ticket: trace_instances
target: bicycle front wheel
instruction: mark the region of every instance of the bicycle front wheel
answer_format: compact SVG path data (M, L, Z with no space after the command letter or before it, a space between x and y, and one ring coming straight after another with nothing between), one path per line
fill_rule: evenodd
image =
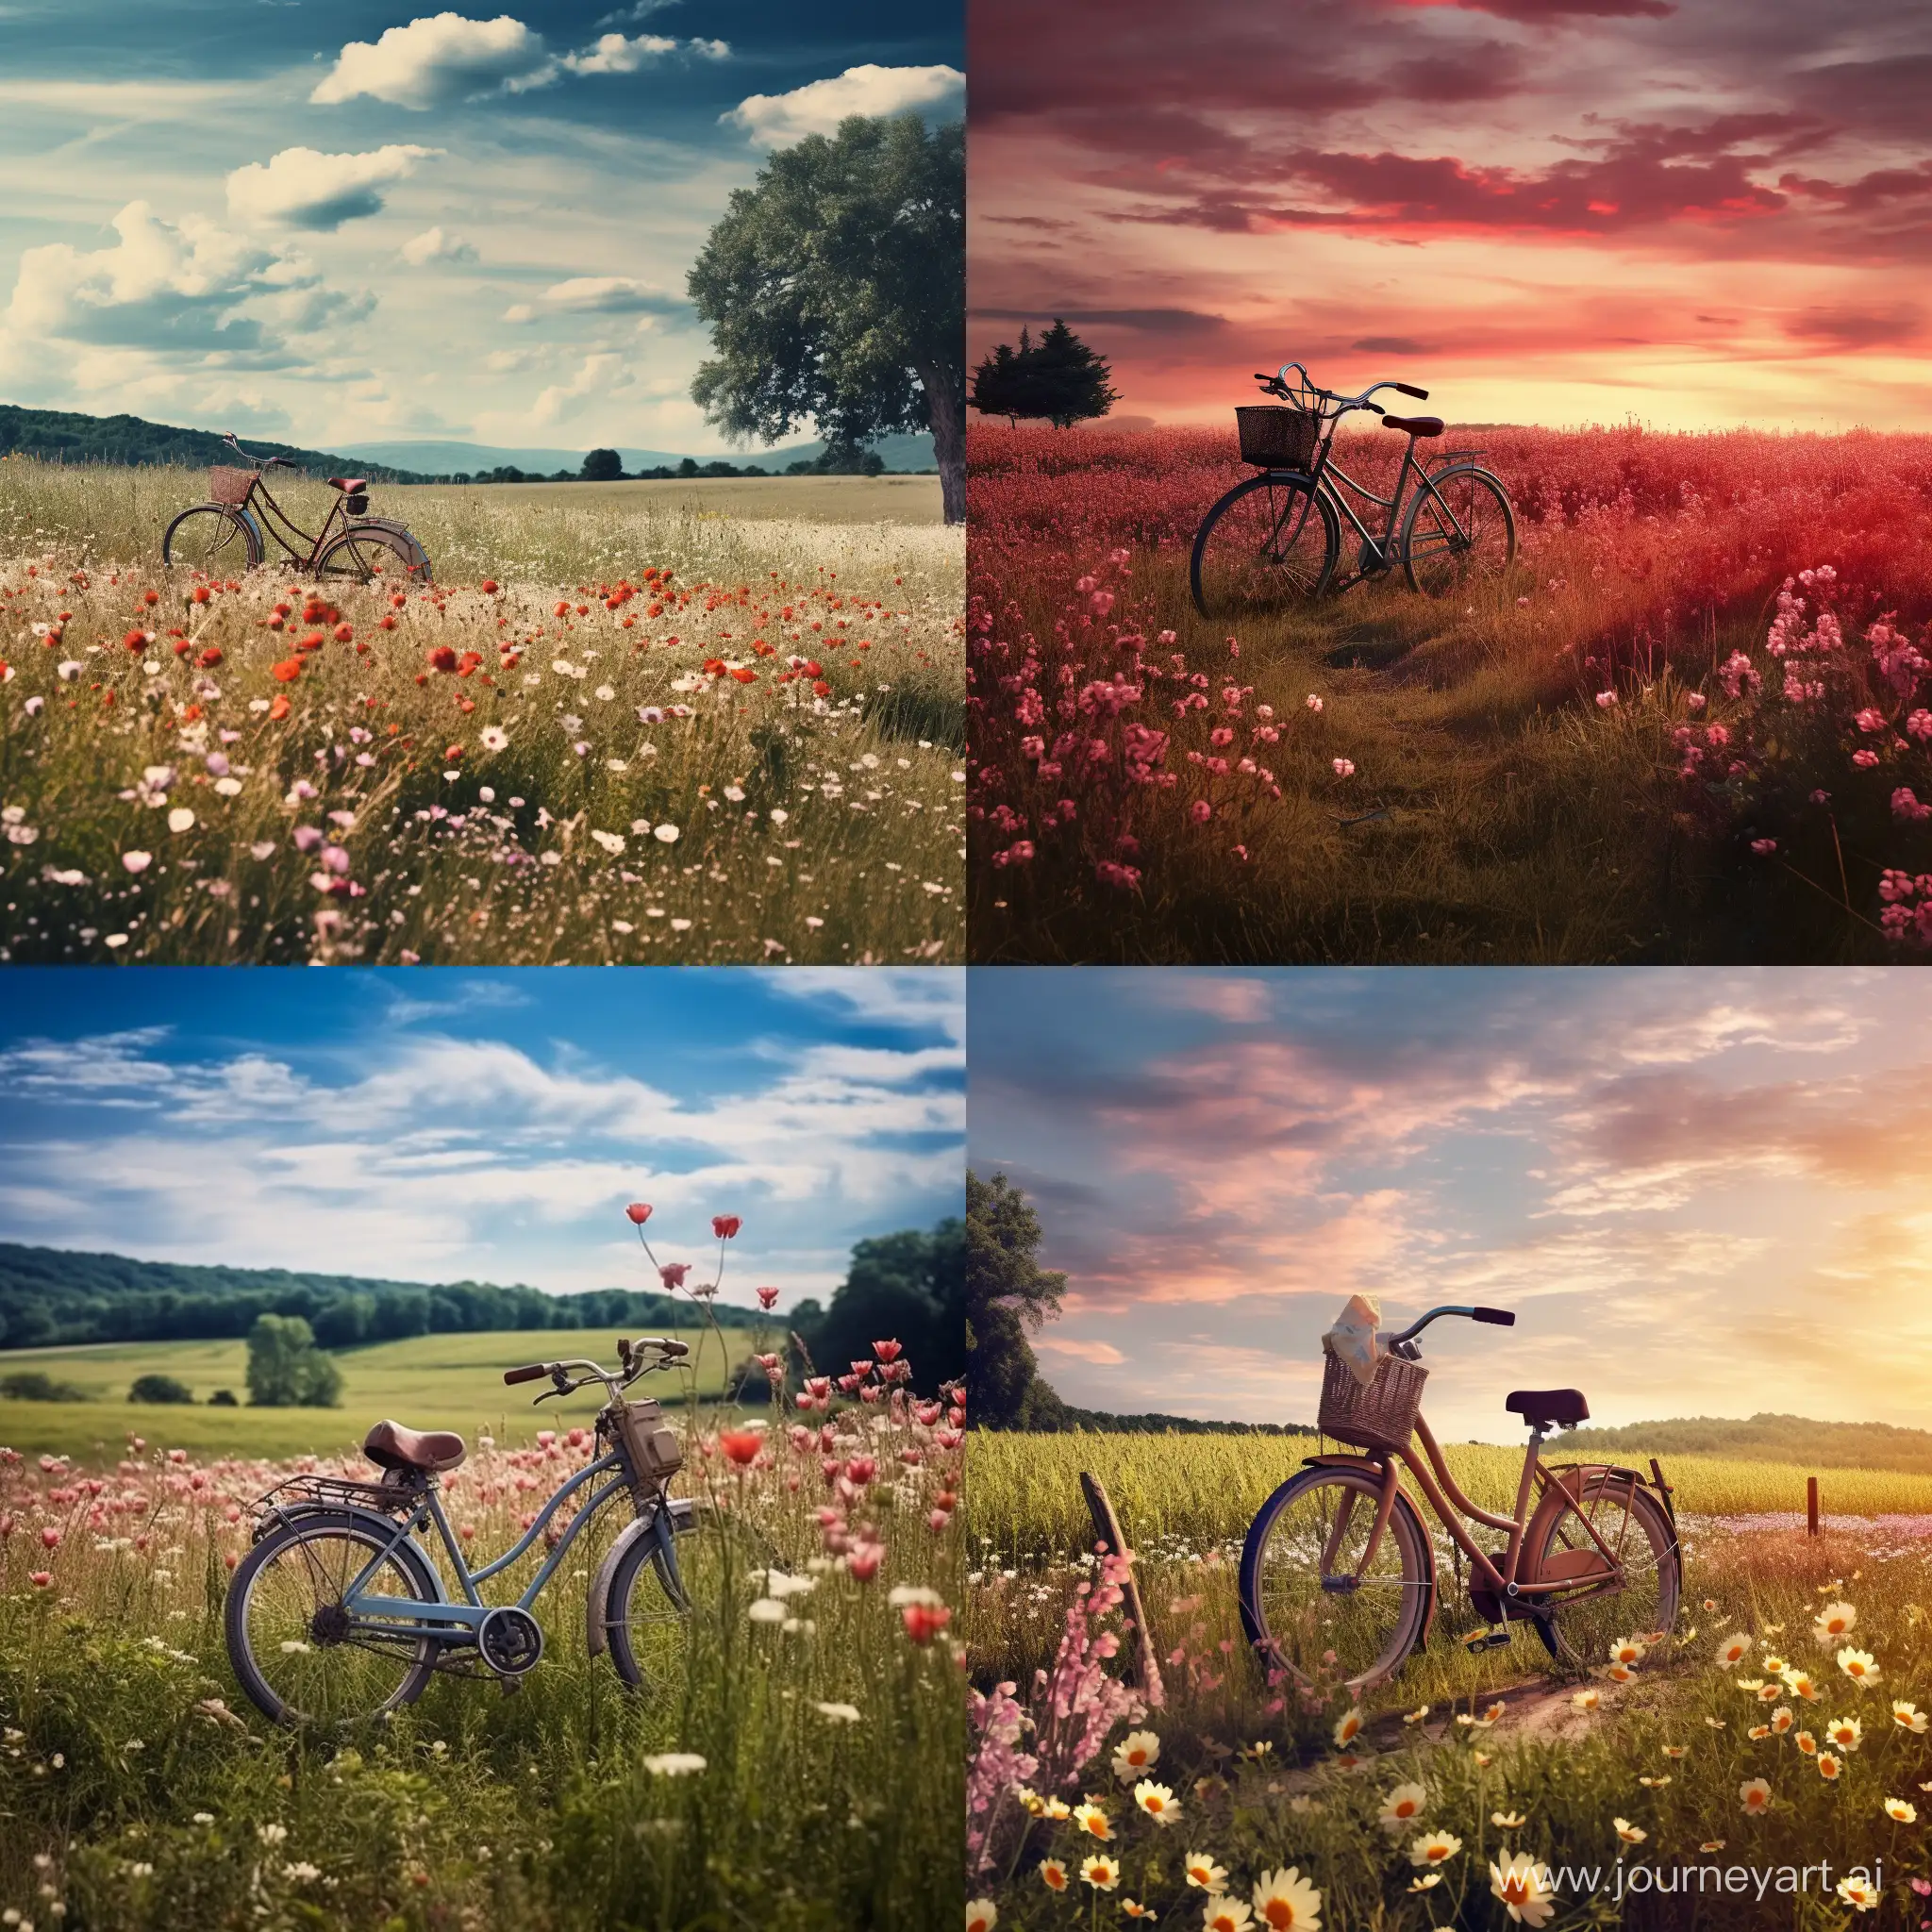
M752 1603L760 1595L776 1557L770 1541L734 1512L700 1501L688 1525L674 1536L670 1559L654 1538L641 1538L626 1554L610 1585L608 1612L610 1656L625 1683L657 1697L682 1685L688 1677L691 1646L723 1638L727 1623L742 1622Z
M263 561L259 536L250 520L233 507L209 503L192 507L175 517L165 529L162 547L164 566L188 567L217 575L250 569Z
M1379 1505L1380 1482L1366 1469L1322 1467L1304 1471L1277 1489L1262 1507L1248 1532L1241 1564L1240 1598L1244 1629L1265 1668L1285 1672L1300 1689L1328 1691L1340 1687L1356 1697L1394 1672L1419 1641L1426 1624L1433 1571L1424 1531L1407 1497L1398 1491L1391 1516L1372 1561L1367 1553Z
M379 1622L357 1617L343 1604L352 1584L367 1594L433 1603L438 1596L424 1558L409 1541L388 1550L388 1537L370 1524L347 1514L320 1513L302 1517L270 1533L237 1565L225 1607L225 1630L232 1666L245 1693L270 1720L286 1724L341 1725L414 1701L430 1679L435 1647L433 1640L387 1634Z
M1516 534L1512 509L1503 484L1489 472L1464 465L1430 476L1411 501L1401 533L1401 552L1409 585L1421 593L1438 598L1495 583L1507 574L1516 556Z
M1574 1574L1586 1578L1604 1566L1600 1540L1623 1568L1621 1585L1583 1584L1577 1595L1553 1605L1552 1627L1557 1657L1574 1667L1599 1666L1612 1661L1611 1645L1618 1638L1634 1637L1641 1642L1656 1642L1676 1624L1682 1587L1680 1546L1666 1514L1648 1491L1631 1488L1624 1478L1598 1473L1583 1485L1576 1508L1567 1507L1548 1519L1545 1530L1525 1552L1525 1574L1536 1579Z
M1203 617L1216 622L1277 612L1286 604L1320 595L1332 576L1340 547L1339 525L1332 506L1304 475L1268 474L1244 480L1211 508L1196 533L1191 561L1191 587L1195 607Z
M326 544L315 562L318 575L347 578L365 584L383 578L420 585L431 582L430 562L421 545L398 525L370 523L351 525Z

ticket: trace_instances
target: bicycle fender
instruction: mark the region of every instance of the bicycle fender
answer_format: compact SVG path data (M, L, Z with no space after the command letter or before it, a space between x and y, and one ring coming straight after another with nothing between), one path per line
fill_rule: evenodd
M364 517L356 520L344 527L350 531L360 528L378 528L395 536L407 543L413 555L414 566L426 567L430 562L425 549L408 527L398 521L385 518Z
M395 1519L378 1511L355 1506L299 1502L272 1507L252 1540L258 1545L274 1526L290 1526L308 1517L325 1516L351 1518L388 1540L393 1537L397 1526ZM406 1532L401 1542L409 1546L420 1558L430 1578L438 1602L455 1602L446 1591L441 1570L410 1532Z
M608 1593L622 1561L637 1541L656 1538L657 1505L623 1529L607 1553L591 1585L586 1607L586 1631L588 1653L594 1659L608 1648ZM690 1498L667 1499L673 1530L688 1525L694 1507Z

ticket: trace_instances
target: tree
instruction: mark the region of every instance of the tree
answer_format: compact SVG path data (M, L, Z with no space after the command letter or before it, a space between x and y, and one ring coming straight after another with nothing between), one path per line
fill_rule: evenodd
M176 1378L160 1373L149 1373L137 1377L130 1388L128 1397L129 1402L172 1405L193 1404L194 1398L191 1388Z
M590 451L584 458L580 474L584 481L606 481L620 480L624 475L621 455L613 449L600 448Z
M909 1229L857 1242L846 1279L837 1290L809 1343L824 1374L841 1374L854 1361L874 1358L874 1342L896 1339L912 1367L915 1388L929 1391L964 1373L964 1228L957 1219L947 1219L927 1233Z
M1120 396L1109 385L1110 364L1083 341L1060 320L1057 318L1035 344L1023 327L1018 349L1000 343L974 370L972 405L983 413L1003 414L1015 423L1020 418L1045 419L1063 429L1079 421L1105 416Z
M985 1183L970 1169L967 1177L965 1301L969 1412L976 1423L992 1427L1024 1425L1030 1402L1036 1411L1057 1399L1040 1378L1027 1333L1058 1313L1067 1282L1065 1274L1041 1268L1036 1255L1042 1235L1037 1216L1022 1192L999 1174Z
M699 316L712 326L715 357L701 366L691 391L709 419L733 435L774 442L808 416L831 441L861 445L891 431L931 429L948 523L965 516L964 413L964 128L958 124L928 131L915 115L889 119L847 118L834 138L813 135L771 156L753 189L736 191L688 276L689 291Z
M249 1334L247 1381L252 1407L335 1407L340 1401L341 1374L334 1362L318 1349L309 1324L299 1316L259 1315Z

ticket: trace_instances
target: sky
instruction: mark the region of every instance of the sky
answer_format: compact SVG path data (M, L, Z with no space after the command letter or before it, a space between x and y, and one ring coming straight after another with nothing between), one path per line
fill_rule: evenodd
M0 16L0 401L255 434L326 450L371 440L457 439L493 446L724 448L688 394L709 337L685 303L685 275L733 189L750 186L769 153L855 112L960 112L961 0L552 0L510 13L438 11L350 0L7 0Z
M1323 1335L1352 1292L1379 1297L1387 1329L1443 1303L1515 1309L1514 1329L1443 1321L1423 1339L1432 1372L1424 1409L1445 1439L1522 1440L1501 1402L1509 1390L1578 1386L1601 1424L1774 1412L1932 1428L1932 1024L1911 969L1298 969L1282 971L1006 969L974 974L970 987L970 1162L982 1178L1001 1171L1033 1201L1045 1231L1041 1261L1070 1275L1063 1314L1035 1339L1042 1372L1064 1399L1085 1407L1252 1421L1313 1422Z
M1213 423L1254 395L1249 374L1301 359L1324 386L1352 393L1384 376L1415 382L1450 421L1716 426L1932 428L1932 315L1924 297L1932 223L1932 10L1913 0L1822 7L1813 0L1297 0L1268 9L1239 0L1109 0L1038 9L1026 0L976 0L971 15L970 241L973 354L1058 313L1115 363L1120 414Z
M739 1214L721 1298L750 1305L757 1285L779 1286L781 1311L805 1295L829 1298L857 1240L963 1213L963 974L955 969L522 969L505 972L147 968L139 972L9 967L0 1013L0 1240L175 1262L295 1269L416 1281L478 1280L547 1289L658 1288L623 1208L640 1199L656 1209L647 1228L660 1260L691 1260L707 1279L713 1214Z

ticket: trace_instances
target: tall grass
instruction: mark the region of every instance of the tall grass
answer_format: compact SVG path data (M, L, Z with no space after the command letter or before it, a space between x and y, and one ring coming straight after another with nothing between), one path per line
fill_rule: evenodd
M963 954L959 533L913 525L737 522L682 509L495 501L486 490L396 492L437 568L436 591L318 587L281 568L208 583L158 566L165 516L203 493L199 473L64 469L0 462L0 689L1 957L19 961L561 963L953 960ZM314 486L294 486L291 507L312 526L321 520Z

